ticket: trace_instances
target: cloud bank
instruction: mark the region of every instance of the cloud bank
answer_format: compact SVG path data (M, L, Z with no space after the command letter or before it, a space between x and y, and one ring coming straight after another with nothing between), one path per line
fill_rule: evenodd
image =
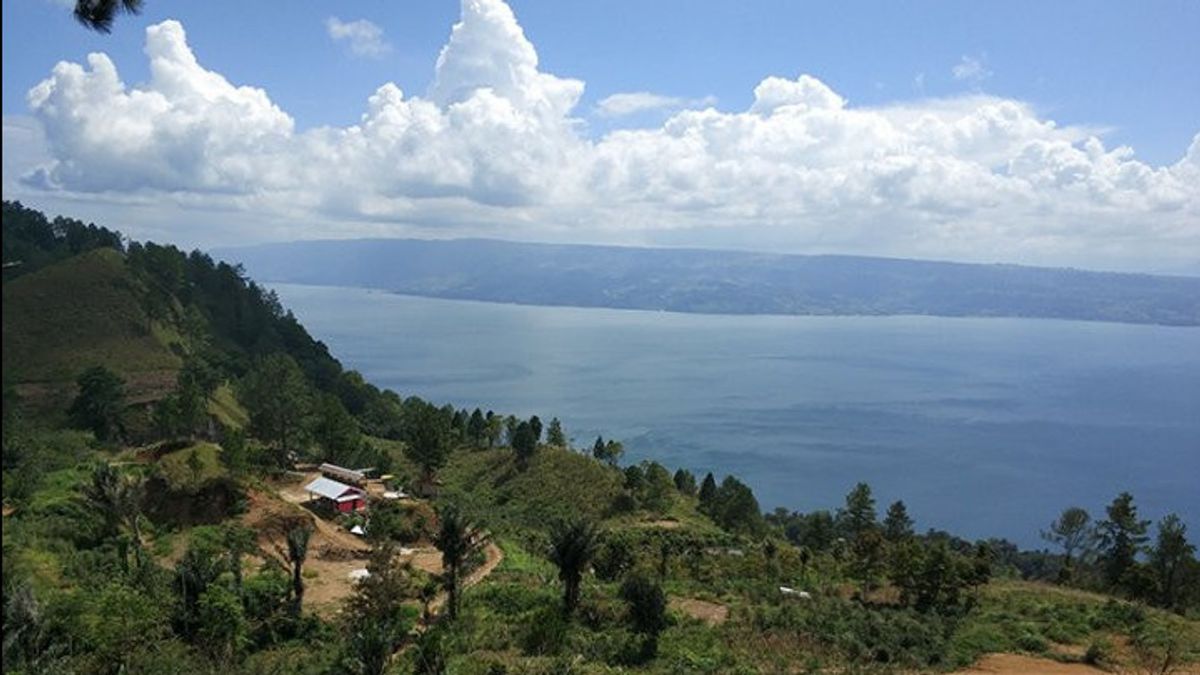
M197 62L180 24L169 20L146 30L151 79L139 87L125 85L109 57L92 53L85 65L62 62L27 95L30 109L43 126L51 160L23 178L25 185L46 192L113 200L131 195L333 223L320 231L296 230L295 237L356 235L355 224L372 223L376 234L393 224L445 233L471 232L618 241L714 242L798 250L1045 262L1195 257L1200 249L1200 133L1178 164L1154 168L1136 159L1128 147L1109 148L1087 129L1058 125L1025 102L980 94L861 108L813 75L765 77L753 90L753 102L746 110L687 109L672 113L659 128L618 130L590 139L577 108L585 83L541 71L537 53L508 6L500 0L462 0L462 14L438 58L428 92L413 96L386 82L371 96L357 125L300 130L261 88L236 85ZM605 99L612 115L620 115L664 103L645 93Z

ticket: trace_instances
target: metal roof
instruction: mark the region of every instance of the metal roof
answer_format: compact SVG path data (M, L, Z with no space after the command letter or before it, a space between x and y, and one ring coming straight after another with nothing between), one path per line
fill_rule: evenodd
M344 477L351 480L362 481L366 479L364 472L343 467L328 463L322 463L318 469L323 473L330 473Z
M355 493L356 497L362 495L362 491L355 487L348 485L323 477L318 477L304 487L307 492L314 493L326 498L333 500L338 500L349 491Z

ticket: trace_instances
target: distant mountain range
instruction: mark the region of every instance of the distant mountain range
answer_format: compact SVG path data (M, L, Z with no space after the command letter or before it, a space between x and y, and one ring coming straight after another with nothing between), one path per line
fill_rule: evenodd
M1190 326L1200 325L1200 277L1163 276L996 264L973 264L833 255L805 256L732 251L522 243L475 239L449 240L365 239L290 242L214 250L215 256L243 264L250 275L259 281L377 288L417 296L538 305L622 308L701 313L809 315L917 315L1049 318Z

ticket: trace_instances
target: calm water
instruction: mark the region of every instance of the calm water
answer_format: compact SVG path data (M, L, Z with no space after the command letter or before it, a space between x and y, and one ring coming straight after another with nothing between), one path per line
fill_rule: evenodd
M669 466L739 475L753 487L763 507L834 508L857 480L871 483L882 508L902 497L921 528L940 527L968 536L1005 536L1024 545L1039 545L1037 534L1064 506L1080 504L1096 515L1121 490L1131 490L1147 517L1178 511L1195 530L1200 529L1200 329L1037 320L904 317L743 317L595 309L532 307L417 298L361 289L275 285L285 305L350 368L358 369L376 384L439 402L561 420L576 444L590 446L597 434L624 441L629 459L654 458Z

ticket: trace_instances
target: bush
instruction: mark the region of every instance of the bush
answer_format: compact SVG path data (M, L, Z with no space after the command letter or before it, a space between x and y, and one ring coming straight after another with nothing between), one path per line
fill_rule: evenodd
M1025 633L1017 638L1016 642L1018 647L1025 651L1033 653L1042 653L1046 651L1048 647L1047 641L1041 636L1030 633Z
M525 620L526 632L522 639L522 647L525 654L543 656L556 654L561 651L567 640L569 625L558 606L550 605L535 611Z
M1091 642L1088 646L1083 658L1084 663L1094 666L1099 666L1111 660L1112 646L1108 639L1100 638Z

